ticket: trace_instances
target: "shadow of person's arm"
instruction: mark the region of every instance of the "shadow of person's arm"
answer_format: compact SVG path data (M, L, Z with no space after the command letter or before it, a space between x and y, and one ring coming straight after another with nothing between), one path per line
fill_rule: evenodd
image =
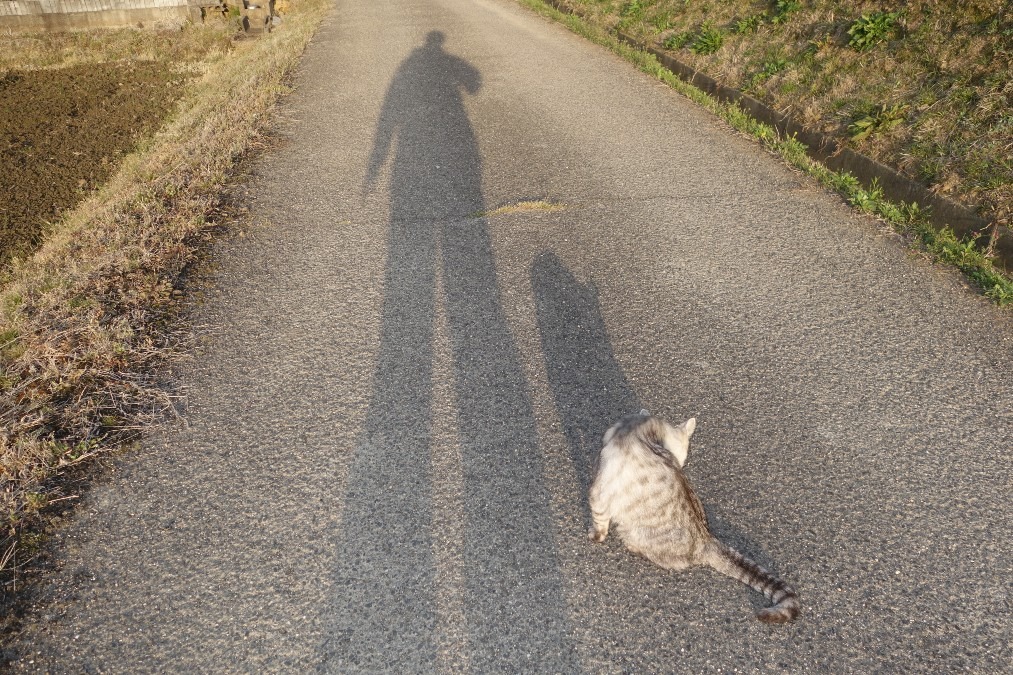
M480 72L466 61L457 57L456 62L456 75L459 82L469 94L474 94L478 92L482 85L482 81Z
M397 93L401 88L399 76L395 76L386 94L377 125L363 185L363 195L367 194L374 189L378 179L380 171L387 160L396 130L399 124L398 114L396 102L400 99Z
M370 193L375 187L378 179L379 173L389 154L393 135L393 128L389 127L378 127L376 133L372 150L370 156L362 189L364 195Z

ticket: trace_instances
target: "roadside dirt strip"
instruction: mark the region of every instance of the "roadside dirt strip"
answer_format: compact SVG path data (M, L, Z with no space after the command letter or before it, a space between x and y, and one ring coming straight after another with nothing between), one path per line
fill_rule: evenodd
M72 520L53 540L54 570L34 598L21 635L8 647L16 669L44 672L426 672L999 671L1010 657L1010 440L1013 436L1013 322L948 272L916 257L875 221L860 216L685 100L613 56L506 0L340 0L309 49L278 121L284 142L260 161L252 182L254 228L218 246L208 299L193 308L194 323L213 327L216 338L181 376L190 393L185 425L152 436L88 492ZM600 546L588 543L587 487L601 434L617 417L645 407L676 422L698 418L687 467L717 535L797 587L804 614L790 626L768 627L752 618L763 598L707 569L670 574L627 552L614 536Z

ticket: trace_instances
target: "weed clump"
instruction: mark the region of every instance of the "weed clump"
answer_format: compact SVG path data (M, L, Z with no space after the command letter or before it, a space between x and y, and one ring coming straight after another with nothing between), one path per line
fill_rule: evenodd
M775 0L773 10L770 16L770 22L776 25L787 23L792 15L802 9L802 4L796 0Z
M741 35L755 33L767 16L765 12L749 16L735 21L734 26L734 33Z
M694 33L690 31L685 31L670 36L664 41L663 45L666 49L673 50L679 50L694 39Z
M724 34L708 22L703 25L693 41L691 48L690 48L693 53L701 55L708 55L717 52L722 46L724 39Z
M865 51L889 38L896 31L898 19L902 16L900 12L893 12L879 11L863 15L850 26L847 32L851 37L849 45L859 51Z
M724 43L724 33L709 22L705 22L697 31L685 31L671 35L662 43L665 48L673 51L688 47L691 52L698 55L708 55L717 52Z
M908 106L904 104L897 104L890 106L882 105L877 107L871 112L854 121L849 127L850 138L855 141L861 141L876 133L881 133L897 127L904 121Z

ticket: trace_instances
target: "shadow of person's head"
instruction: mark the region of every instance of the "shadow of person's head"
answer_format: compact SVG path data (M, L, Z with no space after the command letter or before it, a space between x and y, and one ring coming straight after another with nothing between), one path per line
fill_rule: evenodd
M466 60L444 50L445 33L435 29L426 35L424 44L416 47L399 65L387 89L376 125L374 140L364 178L362 192L365 198L377 184L382 167L393 157L392 208L397 218L435 219L450 213L460 215L463 208L469 213L481 210L480 180L481 157L473 129L461 93L477 94L482 84L481 73Z
M426 46L429 48L438 49L442 50L442 45L444 44L446 37L442 31L435 30L429 32L426 37Z

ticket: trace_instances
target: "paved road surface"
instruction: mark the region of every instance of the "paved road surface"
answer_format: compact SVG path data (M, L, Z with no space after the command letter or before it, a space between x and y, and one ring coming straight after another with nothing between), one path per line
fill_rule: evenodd
M17 669L62 672L470 671L475 672L1000 671L1011 659L1010 452L1013 435L1013 328L1009 319L963 287L959 277L913 256L891 236L631 66L506 0L341 0L307 52L294 93L282 110L283 145L258 164L253 232L220 248L213 296L196 314L219 335L189 373L189 426L154 437L91 491L57 542L58 567L26 622ZM699 419L688 466L717 534L797 586L805 615L790 627L766 627L751 617L763 600L747 588L707 570L670 574L626 553L614 538L598 548L586 542L588 471L601 433L615 418L643 406L677 421ZM517 206L536 198L563 206L553 212Z

